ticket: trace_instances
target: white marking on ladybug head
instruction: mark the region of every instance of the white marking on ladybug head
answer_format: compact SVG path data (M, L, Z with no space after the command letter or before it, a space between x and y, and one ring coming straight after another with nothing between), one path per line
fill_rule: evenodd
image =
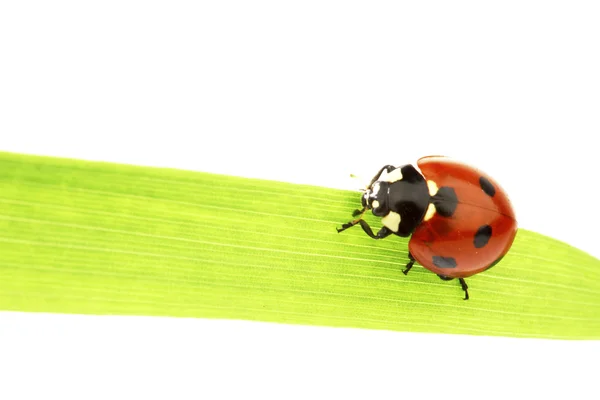
M372 204L373 209L374 208L378 208L380 204L379 202L380 201L374 200Z
M428 180L427 183L428 188L430 196L435 196L435 193L436 195L438 191L438 187L437 185L434 181Z
M433 203L430 203L424 217L424 221L427 221L431 219L436 213L436 209Z
M396 212L390 211L387 215L382 218L382 221L383 225L390 229L393 232L398 232L401 219L400 215Z
M365 200L365 205L371 207L373 207L371 203L376 199L378 193L380 188L380 184L377 182L375 183L374 183L371 189L367 189L367 190L363 196Z
M361 198L361 203L363 207L367 207L369 203L370 190L368 190L364 192Z
M403 174L402 176L401 168L397 168L395 169L386 175L385 180L386 181L390 183L392 183L403 179Z

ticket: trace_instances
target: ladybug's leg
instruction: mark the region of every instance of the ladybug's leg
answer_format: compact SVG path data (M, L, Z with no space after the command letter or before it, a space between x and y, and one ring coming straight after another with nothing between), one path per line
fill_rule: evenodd
M345 230L354 226L359 223L362 225L361 221L362 215L365 211L364 207L361 211L361 209L356 209L352 214L353 217L361 216L357 219L349 222L342 225L342 228L336 228L338 232L339 233ZM369 229L370 231L370 228L366 228ZM363 229L365 229L364 226Z
M378 234L374 234L368 223L361 219L359 223L367 235L374 239L381 239L385 238L393 233L390 229L384 226L376 233Z
M382 239L392 234L393 232L385 226L380 229L375 235L371 228L365 220L359 219L343 224L341 228L336 228L338 233L343 231L356 225L356 224L360 224L365 233L369 236L374 239Z
M353 211L352 216L355 217L360 215L364 213L365 212L365 208L361 209L357 209Z
M469 298L468 290L468 286L463 278L459 278L459 281L464 292L465 292L465 296L464 300L468 300Z
M462 288L465 293L465 297L464 300L468 300L469 298L468 290L468 286L465 281L464 278L459 278L459 283L460 283ZM441 279L446 281L453 280L454 278L442 275L438 275Z
M402 271L406 276L410 270L413 266L415 262L415 259L409 251L408 256L410 261L409 262L406 266L406 268Z
M385 165L380 169L371 181L368 186L368 188L372 188L371 187L379 178L383 172L383 171L387 171L385 172L389 173L396 169L396 167L392 165Z
M469 300L469 287L465 281L464 278L458 278L458 282L460 283L460 287L465 291L465 298L462 300ZM438 275L442 280L446 281L450 281L455 278L451 278L448 276L442 275Z

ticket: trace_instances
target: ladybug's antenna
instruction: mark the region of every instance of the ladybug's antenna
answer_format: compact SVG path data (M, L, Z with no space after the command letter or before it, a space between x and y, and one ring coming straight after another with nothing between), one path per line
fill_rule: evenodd
M350 174L350 177L357 180L361 184L362 188L358 189L362 192L365 192L368 188L369 185L365 183L365 181L361 178L353 174Z

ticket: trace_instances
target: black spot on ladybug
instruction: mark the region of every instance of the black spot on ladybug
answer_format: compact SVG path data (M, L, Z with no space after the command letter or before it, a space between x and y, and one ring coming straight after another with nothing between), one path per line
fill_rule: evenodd
M504 256L505 255L501 256L486 268L485 270L487 270L493 267L501 261L504 257Z
M437 213L444 217L451 217L454 213L458 204L458 200L454 188L445 186L440 188L439 188L438 192L433 196L431 200L435 207Z
M485 246L489 241L492 235L492 227L489 225L482 225L477 231L474 236L474 240L473 242L475 247L477 248L481 248Z
M432 259L435 266L439 268L455 268L457 267L457 263L455 259L456 258L451 257L433 256Z
M484 192L485 193L491 197L495 196L496 190L492 183L485 177L481 176L479 179L479 182L481 187Z

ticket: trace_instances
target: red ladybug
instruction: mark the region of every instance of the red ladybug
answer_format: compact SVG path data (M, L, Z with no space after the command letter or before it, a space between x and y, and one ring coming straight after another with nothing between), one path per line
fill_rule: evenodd
M409 243L409 262L403 271L406 275L416 261L445 281L458 278L465 295L465 300L469 299L468 288L465 278L486 270L497 264L510 249L517 232L517 222L510 200L500 186L488 175L472 167L443 156L428 156L418 160L417 164L421 172L409 164L398 167L387 165L380 169L367 187L361 199L363 208L352 213L358 218L343 225L339 232L358 224L373 239L382 239L393 234L403 237L411 236ZM381 219L383 227L375 234L362 217L369 210ZM388 173L380 180L383 171Z

